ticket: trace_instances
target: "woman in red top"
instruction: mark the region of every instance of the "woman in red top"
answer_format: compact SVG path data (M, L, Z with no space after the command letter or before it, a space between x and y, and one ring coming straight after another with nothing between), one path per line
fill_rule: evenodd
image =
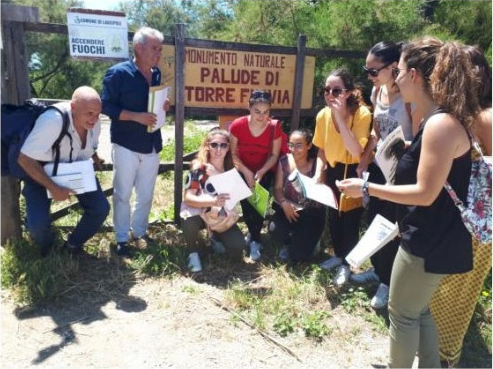
M249 100L250 115L238 118L231 123L230 130L230 137L231 151L236 168L242 175L249 187L252 188L257 180L265 188L270 188L274 176L270 170L278 161L281 145L281 129L279 124L274 124L270 118L271 96L269 92L264 90L256 90L251 93ZM244 219L251 236L249 246L251 259L260 260L260 235L264 219L245 199L241 203Z

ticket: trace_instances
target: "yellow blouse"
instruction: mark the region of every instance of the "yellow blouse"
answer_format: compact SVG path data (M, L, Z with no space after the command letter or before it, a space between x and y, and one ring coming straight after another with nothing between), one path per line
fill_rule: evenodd
M335 167L336 163L351 164L359 163L360 158L350 155L345 146L341 135L336 130L331 114L331 109L326 107L317 114L315 131L313 139L313 144L325 151L325 157L328 163L331 167ZM346 123L355 137L364 149L370 133L371 113L366 106L360 106L350 120Z

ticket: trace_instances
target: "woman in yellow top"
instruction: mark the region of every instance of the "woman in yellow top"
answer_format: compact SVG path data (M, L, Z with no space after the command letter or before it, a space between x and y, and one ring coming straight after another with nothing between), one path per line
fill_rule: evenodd
M338 199L340 194L334 181L357 176L356 169L361 155L368 140L370 130L371 114L363 101L360 90L355 87L353 80L349 73L341 68L329 73L325 83L324 96L327 106L317 114L313 144L319 148L317 162L317 168L314 178L321 183L323 171L326 167L326 183L333 191ZM329 208L328 212L329 230L335 253L335 256L319 265L324 269L338 268L334 281L337 286L342 286L348 281L350 270L345 258L359 240L359 223L364 208L360 207L353 210L344 212Z

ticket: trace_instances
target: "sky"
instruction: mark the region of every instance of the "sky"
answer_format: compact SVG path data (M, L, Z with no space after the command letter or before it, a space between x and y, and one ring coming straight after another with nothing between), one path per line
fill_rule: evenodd
M126 2L122 0L84 0L85 8L87 9L108 10L118 10L118 6L120 2Z

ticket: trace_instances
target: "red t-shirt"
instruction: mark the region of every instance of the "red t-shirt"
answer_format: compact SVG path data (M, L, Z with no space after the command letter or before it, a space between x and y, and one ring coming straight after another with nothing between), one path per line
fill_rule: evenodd
M275 129L272 119L261 134L256 137L252 135L248 125L248 116L244 116L236 119L231 124L229 128L232 135L236 137L238 143L237 146L237 154L244 165L250 170L255 173L264 165L270 155L272 148L272 141L273 141L281 136L281 129L280 124L275 124Z

